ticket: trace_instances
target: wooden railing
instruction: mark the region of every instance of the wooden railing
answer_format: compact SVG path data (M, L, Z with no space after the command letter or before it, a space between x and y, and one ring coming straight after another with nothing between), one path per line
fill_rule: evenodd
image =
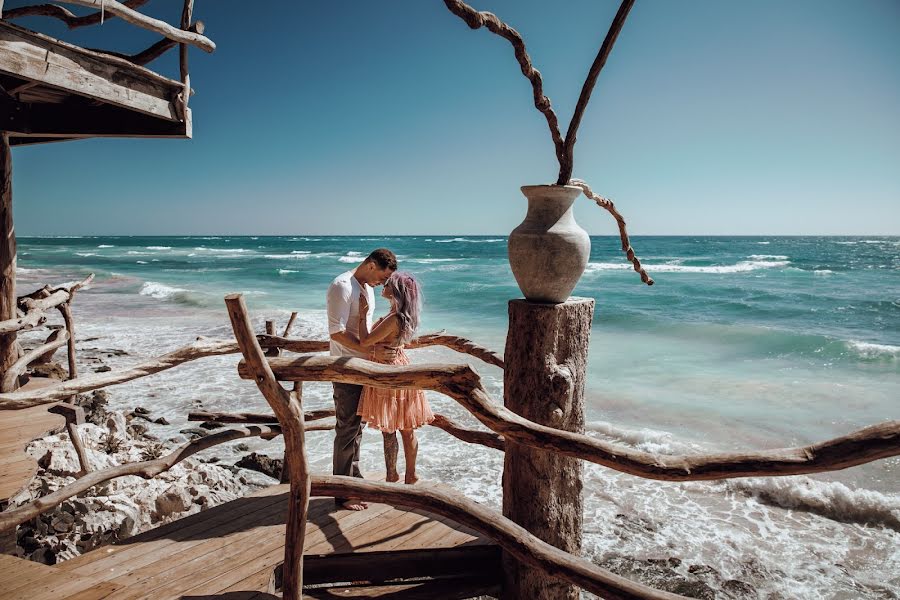
M302 411L302 383L306 381L330 381L390 388L414 387L440 392L456 400L491 431L468 429L439 414L433 424L462 440L504 451L508 439L529 447L576 457L634 475L669 481L709 480L735 477L788 475L836 470L900 454L900 422L892 421L868 427L839 438L803 447L758 452L707 455L665 456L638 451L583 435L546 427L523 418L491 400L474 368L466 364L425 364L390 366L362 360L307 354L326 352L329 342L270 335L254 335L242 296L233 294L225 299L237 342L201 339L183 348L132 367L66 381L41 389L0 394L0 410L32 406L70 397L75 393L101 388L157 373L199 358L241 352L244 358L237 367L240 377L254 380L275 414L192 413L189 418L240 424L185 444L164 457L90 473L54 493L0 515L0 532L16 526L101 482L128 474L152 478L192 454L221 443L254 436L268 439L283 433L286 447L285 464L291 486L283 579L284 598L299 598L302 587L302 552L309 495L352 497L425 509L480 531L521 562L607 598L675 599L680 597L630 581L547 544L497 512L480 505L452 490L365 481L356 478L310 474L305 455L305 432L333 428L333 421L314 423L332 416L333 410ZM441 333L418 337L410 347L442 345L503 368L502 357L465 339ZM47 289L30 303L34 310L47 310L64 295ZM42 320L29 311L18 319L28 327ZM267 356L282 350L305 354L294 358ZM279 381L294 381L293 391L286 390ZM0 331L11 324L0 322Z

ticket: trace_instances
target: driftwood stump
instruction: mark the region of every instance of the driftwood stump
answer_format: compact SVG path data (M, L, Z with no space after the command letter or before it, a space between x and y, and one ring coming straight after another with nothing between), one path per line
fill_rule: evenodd
M8 132L0 132L0 321L15 319L17 301L15 289L16 269L16 239L13 224L12 185L12 157ZM16 343L17 337L15 333L0 334L0 375L6 372L18 358ZM15 385L1 391L5 392L11 391Z
M584 432L584 392L586 364L594 305L594 299L571 298L562 304L533 303L525 300L512 300L509 304L509 328L505 350L504 401L506 408L537 423L577 433ZM581 549L583 512L582 493L582 465L579 459L529 448L507 438L503 478L503 515L525 528L539 538L567 552L578 555ZM522 565L510 555L504 553L504 584L502 598L540 600L579 599L578 587Z

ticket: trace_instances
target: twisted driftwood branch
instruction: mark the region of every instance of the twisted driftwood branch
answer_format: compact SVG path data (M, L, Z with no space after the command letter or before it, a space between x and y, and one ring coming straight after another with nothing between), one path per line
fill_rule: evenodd
M23 316L0 322L0 334L10 333L36 327L46 322L47 318L44 312L52 308L56 308L66 302L70 301L75 292L92 281L94 277L93 272L83 280L68 287L60 287L53 289L46 286L26 295L22 296L17 299L18 308L24 312Z
M137 26L160 34L167 38L180 43L189 44L208 52L213 52L216 47L214 42L202 35L177 28L161 20L153 18L138 12L116 0L58 0L62 2L93 8L102 8L106 13L118 16L123 20Z
M685 597L657 590L617 575L597 566L587 559L574 556L539 539L520 526L493 510L470 500L460 493L436 486L425 484L414 486L368 481L346 476L312 475L312 493L317 496L355 497L361 499L426 510L454 520L487 536L521 562L555 577L559 577L608 600L687 600Z
M445 4L450 11L464 21L471 29L476 30L484 26L490 31L508 40L512 45L522 73L532 84L534 105L546 118L554 144L557 158L562 166L564 159L564 146L559 127L557 116L552 108L550 100L543 92L543 84L540 72L533 67L531 59L526 50L524 42L519 33L504 23L495 15L489 12L479 12L460 0L444 0Z
M179 46L179 43L164 37L144 50L135 54L127 54L103 49L91 48L92 51L104 53L124 59L136 65L144 66L157 59L174 47ZM198 21L185 30L195 33L203 34L205 30L205 26L202 21Z
M600 72L604 66L615 42L634 3L634 0L623 0L618 10L585 80L578 101L568 128L564 143L563 160L560 166L560 173L556 185L566 185L571 177L574 165L574 147L577 137L577 131L587 104L590 98Z
M227 413L215 412L196 411L188 413L188 421L214 421L222 423L251 424L249 423L268 424L273 424L278 422L277 417L273 414L257 413ZM304 421L313 421L335 416L335 408L304 411Z
M148 479L156 476L192 455L215 445L249 437L263 437L269 439L281 433L281 428L277 426L250 425L246 427L240 427L221 430L204 437L193 440L181 446L171 453L158 459L122 465L91 473L49 495L39 498L24 506L0 513L0 531L10 529L51 509L67 499L77 495L100 483L123 476L133 475Z
M25 372L27 368L31 363L45 355L54 351L67 344L70 337L69 332L61 329L55 331L47 342L31 350L23 355L9 367L0 380L0 389L7 390L11 390L15 388L19 376Z
M435 414L434 419L430 424L442 430L463 441L470 443L474 443L493 448L501 451L505 451L505 442L503 437L493 432L486 432L465 428L445 415Z
M670 481L716 480L739 477L796 475L838 470L884 458L900 455L900 421L888 421L861 429L844 436L807 446L753 452L694 455L660 455L621 446L580 434L559 430L534 423L493 402L482 386L479 375L468 365L424 364L405 366L382 365L357 358L310 356L268 359L270 365L278 380L303 381L332 381L395 389L414 388L437 391L455 399L483 424L509 441L582 459L623 472L647 478ZM243 360L237 367L241 378L250 378L250 372Z
M13 392L0 394L0 410L20 409L65 399L72 395L130 381L160 372L200 358L229 354L237 352L237 344L233 341L224 341L201 339L191 344L169 353L128 368L115 370L104 373L90 375L37 390L22 392Z
M419 348L432 345L441 345L461 353L471 355L487 363L503 369L504 365L503 359L500 355L493 351L478 345L468 339L457 336L442 334L444 333L435 333L419 336L405 346L409 349Z
M42 4L9 9L3 11L3 19L13 19L28 16L47 16L56 18L64 22L69 29L92 25L101 23L101 17L108 19L115 17L115 13L105 14L105 11L98 11L79 17L64 7L52 4ZM147 3L150 0L127 0L121 4L134 10Z
M303 583L303 556L310 490L310 475L305 446L305 428L301 385L295 385L293 394L284 389L274 376L268 361L253 332L252 326L243 297L239 294L231 294L225 297L225 303L237 343L244 358L242 362L248 367L257 386L274 412L282 428L285 444L285 456L282 479L287 475L290 482L290 489L286 522L282 588L284 600L301 600Z
M634 271L638 272L642 281L650 287L655 283L642 266L631 245L629 237L626 230L626 224L623 216L619 213L614 204L611 200L594 193L588 184L582 180L578 179L573 179L569 183L582 189L585 196L595 201L597 205L609 212L617 221L623 253L624 251L628 259L633 265Z

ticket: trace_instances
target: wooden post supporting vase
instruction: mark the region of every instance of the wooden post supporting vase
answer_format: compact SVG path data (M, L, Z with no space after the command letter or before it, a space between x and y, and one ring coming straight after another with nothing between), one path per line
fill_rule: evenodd
M584 433L584 395L587 360L594 304L591 298L572 298L563 303L552 304L515 300L509 301L509 327L505 352L504 391L504 407L534 422L558 429L578 433ZM574 555L579 555L581 547L583 510L582 491L582 465L580 459L529 447L507 439L503 477L503 515L546 542ZM504 581L501 600L579 600L578 587L522 564L509 554L504 553Z
M526 299L535 302L558 303L565 302L575 287L585 268L590 254L590 240L588 234L574 220L572 205L582 190L575 186L547 185L522 186L521 190L528 200L528 211L524 220L510 235L508 241L508 255L513 274Z

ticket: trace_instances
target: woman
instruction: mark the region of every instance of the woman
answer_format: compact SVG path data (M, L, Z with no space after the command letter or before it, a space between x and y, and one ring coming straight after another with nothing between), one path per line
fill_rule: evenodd
M434 421L434 416L422 390L412 389L388 389L365 386L361 395L357 412L370 427L378 429L383 433L387 482L398 482L396 431L400 431L403 445L406 467L404 479L406 484L415 484L418 480L415 469L418 444L414 429ZM365 315L368 311L368 302L364 293L360 298L359 342L364 348L373 350L372 360L376 360L375 347L383 345L397 347L396 359L385 364L408 365L409 361L403 350L403 345L411 340L418 326L421 307L421 296L419 284L411 274L395 271L383 286L382 296L389 300L391 307L389 313L377 321L370 332L367 327Z

